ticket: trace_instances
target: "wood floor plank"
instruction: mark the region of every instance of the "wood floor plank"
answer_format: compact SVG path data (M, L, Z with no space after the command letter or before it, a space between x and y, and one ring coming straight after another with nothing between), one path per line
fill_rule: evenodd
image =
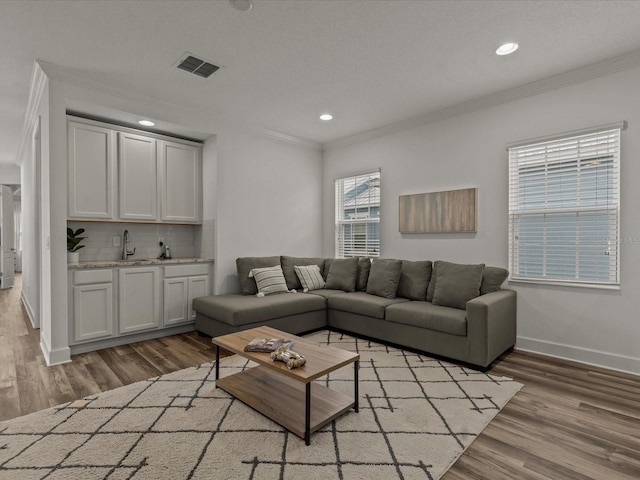
M490 373L511 378L524 384L524 388L512 399L444 476L442 480L595 480L628 480L640 478L640 376L633 375L517 350L504 355L494 363ZM39 345L39 331L32 328L20 300L20 274L13 289L0 291L0 420L9 419L56 404L67 402L134 382L214 360L215 352L210 340L193 332L72 356L72 363L46 368Z

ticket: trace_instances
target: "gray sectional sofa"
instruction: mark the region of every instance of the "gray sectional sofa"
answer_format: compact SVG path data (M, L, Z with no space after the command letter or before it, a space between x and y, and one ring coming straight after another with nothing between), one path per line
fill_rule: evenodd
M504 269L482 265L465 265L441 261L410 261L360 258L340 259L281 257L239 257L236 262L241 293L194 298L193 307L196 312L196 330L209 336L218 336L265 324L296 335L325 327L460 361L484 370L500 355L516 343L516 291L501 288L509 273ZM305 292L296 267L320 273L313 289Z

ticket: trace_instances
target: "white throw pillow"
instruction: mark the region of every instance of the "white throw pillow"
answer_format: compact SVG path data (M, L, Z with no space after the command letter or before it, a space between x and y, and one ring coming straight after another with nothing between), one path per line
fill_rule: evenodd
M258 296L271 295L269 294L288 292L286 283L281 266L277 265L278 266L259 268L255 268L250 271L248 276L255 279L258 291Z
M315 265L301 266L293 266L303 288L303 292L307 292L311 290L315 290L324 288L325 282L320 271L319 266L314 264Z

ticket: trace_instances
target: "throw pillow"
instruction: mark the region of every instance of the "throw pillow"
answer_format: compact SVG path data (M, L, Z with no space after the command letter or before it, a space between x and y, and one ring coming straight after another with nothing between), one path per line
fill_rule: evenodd
M508 270L503 268L497 267L486 266L484 270L483 275L482 281L480 289L480 294L482 295L500 290L501 286L507 278L509 274Z
M342 290L347 292L351 292L355 291L356 282L358 274L358 258L354 257L353 258L339 259L332 259L329 269L325 286L326 289L333 289Z
M240 290L243 295L253 295L257 293L257 287L254 279L249 277L249 273L252 269L257 268L270 267L280 265L280 259L277 255L270 257L241 257L236 259L237 271L240 286Z
M469 265L465 265L439 261L436 268L436 281L434 295L432 304L436 305L447 306L465 310L468 301L479 296L483 272L485 264Z
M395 298L401 274L402 260L386 259L374 259L372 263L367 285L366 293L382 297L391 299Z
M258 296L267 295L278 293L284 293L288 292L286 282L280 265L262 268L255 268L250 271L249 276L254 278L257 286Z
M427 287L432 274L432 261L408 261L402 260L401 273L396 296L414 300L425 301L427 293Z
M371 266L371 262L370 258L366 257L360 257L358 261L358 275L356 283L356 291L366 291L367 284Z
M294 267L297 266L318 265L321 274L323 270L325 259L313 257L305 258L285 256L280 256L280 262L287 285L290 290L293 289L299 290L303 287L298 276L297 275Z
M325 282L322 276L319 266L318 265L298 266L297 264L294 268L304 292L307 292L311 290L316 290L324 288Z

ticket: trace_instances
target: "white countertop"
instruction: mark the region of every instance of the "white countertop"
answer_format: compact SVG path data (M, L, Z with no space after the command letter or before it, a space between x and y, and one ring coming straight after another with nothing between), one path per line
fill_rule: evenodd
M173 265L180 264L203 263L213 263L214 259L210 258L190 257L181 257L183 258L161 259L154 258L140 259L118 260L106 260L84 261L72 264L68 264L68 269L71 270L77 269L98 268L131 267L149 265Z

